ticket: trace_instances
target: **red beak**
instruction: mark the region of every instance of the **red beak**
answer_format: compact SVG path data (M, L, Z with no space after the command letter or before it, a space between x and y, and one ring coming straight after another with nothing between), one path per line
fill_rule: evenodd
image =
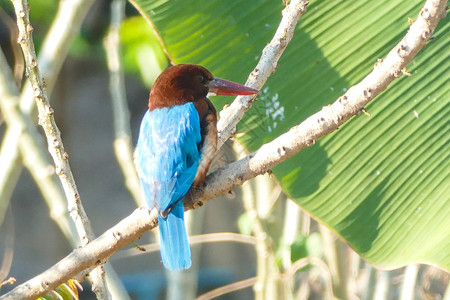
M209 93L217 95L228 95L232 96L243 95L249 95L258 94L259 92L258 90L230 81L218 78L214 78L213 80L208 83Z

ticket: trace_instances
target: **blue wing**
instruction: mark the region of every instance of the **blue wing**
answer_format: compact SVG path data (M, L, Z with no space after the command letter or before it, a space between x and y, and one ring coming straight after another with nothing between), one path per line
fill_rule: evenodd
M138 141L136 157L137 163L146 201L149 208L157 207L158 211L163 211L185 195L191 186L197 171L200 155L197 146L201 141L199 116L193 104L188 102L187 104L147 111L142 120Z
M159 211L158 219L160 231L161 245L161 254L164 265L170 269L180 269L187 268L191 265L190 252L184 221L184 208L181 199L187 192L193 183L199 165L200 155L197 145L201 142L201 135L199 115L192 102L187 104L147 111L142 120L136 153L136 162L146 202L149 208L156 207ZM168 216L164 218L161 213L172 205L174 206Z

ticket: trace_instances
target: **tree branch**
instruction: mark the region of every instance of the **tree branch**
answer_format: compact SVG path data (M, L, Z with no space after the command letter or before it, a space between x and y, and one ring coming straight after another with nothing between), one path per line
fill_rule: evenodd
M275 165L285 160L304 148L311 145L319 138L336 129L352 116L358 114L364 106L380 93L396 78L402 74L402 70L425 45L432 35L438 21L445 16L446 0L428 0L420 12L418 17L401 42L392 49L384 61L379 61L375 66L374 70L359 83L351 88L334 103L324 108L273 141L264 145L257 151L236 162L223 167L208 175L203 186L199 189L194 190L185 197L185 205L187 210L201 206L210 199L225 193L249 179L266 172ZM137 239L141 234L157 225L157 211L140 208L92 242L85 246L75 250L65 258L46 271L4 295L0 299L33 299L54 288L59 284L74 276L83 270L92 268L102 263L120 248Z
M197 244L213 243L224 242L230 242L246 244L254 246L256 245L256 238L252 236L237 233L229 232L218 232L214 233L211 233L189 236L189 243L191 246ZM123 259L160 251L160 246L159 242L150 243L148 244L138 246L146 250L137 249L136 247L124 250L121 250L115 254L113 260Z
M293 36L295 28L299 19L306 11L309 0L292 0L282 12L282 19L270 43L263 49L261 57L256 67L250 74L245 85L256 89L260 90L267 80L275 71L277 67L279 59ZM236 126L243 117L246 111L250 109L255 96L238 96L229 106L220 112L220 118L217 125L218 131L218 150L236 131Z
M38 66L32 35L33 28L29 20L29 5L27 0L12 0L15 9L17 24L19 31L18 42L22 49L24 55L26 66L26 71L34 93L34 98L36 102L39 113L39 123L43 128L47 139L48 149L55 163L55 170L61 181L68 203L69 212L75 224L82 245L86 245L91 240L95 238L90 222L83 208L68 160L68 155L65 151L59 130L54 119L54 112L50 104ZM92 279L93 289L99 299L110 299L109 293L106 287L103 266L100 266L90 273Z
M232 283L224 286L219 287L208 292L203 294L196 298L196 300L205 300L214 299L220 296L234 292L243 289L250 287L256 284L257 282L257 277L252 277L247 279L246 279L235 282Z

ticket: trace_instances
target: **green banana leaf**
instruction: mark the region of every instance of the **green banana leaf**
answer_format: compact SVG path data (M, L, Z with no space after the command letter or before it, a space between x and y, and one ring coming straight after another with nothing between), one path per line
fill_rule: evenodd
M366 108L370 116L362 114L353 118L338 130L273 169L274 174L286 193L305 210L340 236L366 260L379 268L391 269L415 262L431 263L450 270L450 95L449 22L443 18L434 34L434 38L414 59L407 68L413 77L404 76L393 83ZM279 62L279 66L263 88L258 100L239 124L240 140L250 151L254 151L336 99L370 72L378 58L383 58L409 29L408 17L416 18L425 1L384 0L380 1L324 1L312 0L297 26L294 37ZM173 62L202 64L219 77L243 83L251 70L255 67L263 48L271 39L280 21L284 2L267 0L241 1L132 0L140 11L152 22ZM214 97L213 102L219 111L231 98Z

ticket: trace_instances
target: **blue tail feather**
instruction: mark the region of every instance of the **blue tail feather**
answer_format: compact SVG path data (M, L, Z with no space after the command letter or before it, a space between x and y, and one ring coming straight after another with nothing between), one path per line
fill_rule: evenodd
M182 201L178 201L173 207L171 211L165 219L158 213L158 219L160 235L161 255L164 266L169 269L173 270L188 269L191 265L191 254L184 221L184 209Z

